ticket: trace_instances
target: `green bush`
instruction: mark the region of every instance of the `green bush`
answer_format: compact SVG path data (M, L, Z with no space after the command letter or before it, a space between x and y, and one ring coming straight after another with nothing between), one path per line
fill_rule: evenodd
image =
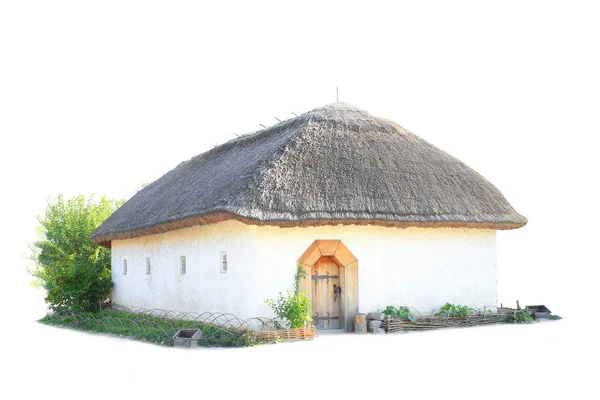
M276 299L266 299L265 303L273 310L277 317L285 321L289 324L289 328L302 328L311 323L312 321L312 312L309 298L303 293L297 293L289 291L284 295L280 291ZM282 325L278 328L284 328Z
M455 305L450 303L446 303L441 309L440 312L436 313L435 316L463 317L468 315L478 313L475 309L462 305Z
M397 307L391 306L387 306L385 310L384 309L383 314L390 316L395 316L412 321L412 322L416 322L416 318L411 314L409 308L406 306L400 306L396 308Z
M93 197L86 200L84 196L77 196L65 201L59 196L57 202L48 204L44 218L38 217L41 226L40 231L43 237L32 246L32 257L37 267L29 271L40 285L46 289L47 293L45 300L53 311L97 311L102 303L109 300L112 288L110 250L92 244L89 238L92 233L120 204L103 197L99 203L93 203Z
M521 310L517 310L510 316L509 321L511 323L530 323L534 321L532 314L529 310L525 309L519 309Z

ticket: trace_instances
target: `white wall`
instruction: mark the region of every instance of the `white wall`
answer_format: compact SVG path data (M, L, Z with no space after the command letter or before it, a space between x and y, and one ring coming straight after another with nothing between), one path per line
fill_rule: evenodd
M260 274L284 283L287 277L294 275L295 262L315 239L340 239L359 261L359 312L376 311L390 305L406 305L426 313L442 306L447 302L466 304L473 307L496 305L497 297L496 266L496 231L490 230L443 228L409 228L405 229L370 226L343 226L325 227L293 228L262 227L256 231L257 259L262 268Z
M236 221L227 221L208 226L190 228L141 238L113 241L112 245L114 293L113 301L118 304L150 308L159 308L198 312L209 311L230 312L240 317L269 316L270 312L264 302L265 298L277 296L277 292L292 289L297 260L315 239L341 239L359 261L359 308L362 313L384 308L388 305L407 305L427 313L447 302L466 304L475 307L496 304L496 232L492 230L409 228L405 229L368 226L329 226L302 228L287 228L248 226ZM219 271L219 252L227 250L230 267L225 275ZM179 258L182 254L187 256L187 275L179 275ZM150 257L153 271L149 276L145 274L145 257ZM128 259L128 274L124 277L121 265L123 257Z
M225 222L213 225L193 227L160 234L125 240L112 241L113 302L122 305L141 307L146 309L159 308L171 310L197 312L212 311L230 312L238 316L253 316L256 310L255 304L264 300L263 295L256 292L254 287L255 275L254 231L242 224L233 222ZM220 251L227 251L228 263L228 273L220 273ZM186 256L187 270L185 275L180 274L179 263L180 256ZM145 257L150 257L152 268L151 274L146 276L145 265ZM122 274L122 261L126 257L128 268L127 276Z

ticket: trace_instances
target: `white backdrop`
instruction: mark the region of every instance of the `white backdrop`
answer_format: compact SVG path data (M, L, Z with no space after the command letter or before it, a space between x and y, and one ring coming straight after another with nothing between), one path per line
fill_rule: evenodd
M497 186L518 211L530 219L526 228L498 233L499 301L509 304L543 303L562 316L575 318L595 303L599 277L597 189L600 94L599 12L594 2L512 1L493 3L476 1L402 2L298 2L294 4L251 2L235 3L120 1L95 2L69 1L21 1L0 3L0 151L3 273L0 286L5 313L29 322L45 312L40 293L29 289L25 266L26 244L35 240L36 215L43 213L47 196L95 193L125 199L181 162L235 136L264 126L336 100L334 88L339 87L339 98L397 123L467 163Z

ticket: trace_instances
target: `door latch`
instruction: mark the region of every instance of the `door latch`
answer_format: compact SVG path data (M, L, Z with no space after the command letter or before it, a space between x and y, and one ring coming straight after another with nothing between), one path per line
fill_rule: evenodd
M337 286L336 284L333 285L334 291L334 303L339 295L341 295L341 286Z

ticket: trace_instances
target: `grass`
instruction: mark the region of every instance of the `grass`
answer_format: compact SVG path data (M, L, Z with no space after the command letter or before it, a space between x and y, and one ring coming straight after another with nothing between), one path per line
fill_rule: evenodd
M204 337L198 342L201 347L244 347L253 346L261 343L251 332L217 327L197 322L178 319L168 319L139 314L122 312L108 309L104 309L96 313L86 313L70 315L66 314L58 314L48 315L39 320L40 323L91 332L103 333L168 346L173 346L173 337L177 330L184 328L198 329L202 331Z

